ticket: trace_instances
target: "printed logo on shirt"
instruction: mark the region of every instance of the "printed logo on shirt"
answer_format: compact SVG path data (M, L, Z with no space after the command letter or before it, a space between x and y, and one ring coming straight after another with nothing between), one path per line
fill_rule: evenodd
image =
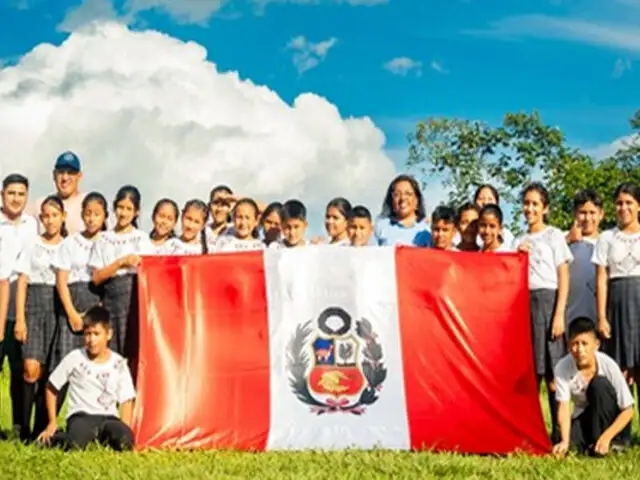
M292 391L300 401L310 406L310 411L317 415L338 412L360 415L366 413L366 408L376 402L387 374L384 364L383 351L370 322L365 319L353 322L352 317L341 307L329 307L322 312L316 321L309 321L297 327L296 332L289 343L287 365Z

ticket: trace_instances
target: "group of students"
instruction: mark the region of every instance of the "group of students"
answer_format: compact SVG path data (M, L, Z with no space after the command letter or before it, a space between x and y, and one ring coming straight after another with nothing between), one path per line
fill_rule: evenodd
M68 218L68 201L54 194L39 202L38 219L25 213L29 187L28 178L12 173L2 182L2 214L0 218L0 334L2 338L2 361L7 355L11 366L11 391L13 422L23 440L37 439L81 446L96 438L118 448L130 448L134 442L130 427L135 393L127 359L135 359L137 344L137 267L144 255L197 255L271 248L295 248L318 244L355 247L408 245L452 251L495 253L522 251L530 256L529 280L534 361L538 384L546 380L553 423L552 439L557 453L566 452L575 434L573 445L601 454L608 452L613 441L628 441L633 399L628 386L640 373L640 187L630 183L620 185L615 194L617 228L599 234L599 224L603 217L602 202L597 193L586 189L575 196L575 225L567 233L545 223L550 206L548 191L537 182L523 188L522 204L527 230L516 238L504 227L497 189L490 185L479 186L473 200L457 209L440 205L428 217L420 187L413 177L401 174L389 184L380 215L374 220L366 206L353 206L343 197L328 202L325 215L326 238L307 239L307 211L299 199L265 204L235 195L228 186L214 187L207 202L193 198L181 208L171 199L158 200L152 212L153 229L148 234L137 227L142 202L139 190L131 185L120 188L111 204L97 191L82 196L78 212L82 220ZM70 176L80 174L77 158L62 154L53 173ZM56 417L69 388L69 409L66 434L57 431ZM611 416L601 415L604 397ZM570 413L569 401L581 406ZM35 421L30 422L35 403ZM606 354L600 352L599 338Z

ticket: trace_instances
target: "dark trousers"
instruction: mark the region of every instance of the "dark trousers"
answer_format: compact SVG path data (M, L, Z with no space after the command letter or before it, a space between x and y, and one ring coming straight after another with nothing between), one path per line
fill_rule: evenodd
M54 439L54 444L58 446L62 446L68 449L84 449L91 443L95 441L103 445L118 451L132 450L134 442L133 432L130 427L116 417L99 415L91 415L83 413L78 413L70 417L67 421L67 425L66 432L57 434Z
M592 379L586 391L587 400L588 404L585 410L577 417L573 419L571 427L571 446L582 453L593 453L593 448L602 434L610 427L621 412L617 402L617 396L614 388L610 381L605 377L601 376L597 376ZM613 442L620 442L623 435L619 434L614 438Z
M4 366L5 357L8 361L10 370L10 394L12 413L12 424L16 426L20 425L23 417L22 408L23 403L22 399L23 369L23 361L21 348L21 344L15 339L14 334L15 322L8 319L6 323L4 341L0 343L0 370Z

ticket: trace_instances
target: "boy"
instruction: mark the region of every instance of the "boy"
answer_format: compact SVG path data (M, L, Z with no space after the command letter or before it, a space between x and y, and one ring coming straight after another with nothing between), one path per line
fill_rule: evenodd
M594 455L606 455L613 447L617 449L624 444L621 433L632 420L634 399L620 369L613 359L599 351L599 343L594 324L589 318L577 318L569 327L569 354L559 361L555 368L556 396L558 403L558 421L561 441L552 447L555 455L565 455L571 446L582 453ZM570 401L574 403L573 415L571 414Z
M307 220L307 210L303 203L297 200L290 200L284 203L283 208L282 234L284 238L278 242L274 242L269 245L275 248L290 248L299 247L307 245L305 238L305 234L308 223Z
M478 220L480 211L478 206L470 201L461 206L458 210L456 218L456 225L459 235L459 242L457 245L457 249L463 251L478 251L480 248L477 241L478 231Z
M456 214L452 207L445 206L438 206L431 215L431 230L433 246L434 248L442 250L457 250L453 244L456 233Z
M574 224L566 237L575 261L570 264L570 284L569 297L566 317L569 324L574 318L583 317L589 318L595 323L597 319L597 313L595 292L596 280L596 267L591 261L595 245L599 235L599 225L603 217L603 203L596 191L588 189L580 192L574 197Z
M46 393L46 404L49 420L48 426L38 439L43 442L49 442L53 437L53 443L69 447L84 448L95 440L116 450L132 450L134 440L130 426L132 421L134 400L136 395L131 375L126 361L123 357L109 349L108 345L113 333L110 323L109 312L102 307L96 306L88 310L84 317L84 348L77 349L68 354L50 375ZM67 426L65 434L57 434L56 409L58 392L69 382ZM118 418L118 405L120 409L120 418Z
M371 245L371 237L373 230L372 218L369 210L363 206L359 205L352 208L348 221L348 233L351 246L359 247Z

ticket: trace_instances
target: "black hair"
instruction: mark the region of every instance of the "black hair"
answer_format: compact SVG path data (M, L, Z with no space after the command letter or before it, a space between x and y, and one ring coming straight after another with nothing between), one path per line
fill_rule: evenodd
M307 217L307 210L305 206L301 201L293 199L285 202L283 206L284 215L283 220L296 219L306 221Z
M549 207L550 203L550 199L549 192L543 184L539 182L532 182L526 186L523 190L521 194L521 199L523 203L527 194L530 192L536 192L539 194L543 207ZM546 223L548 222L548 214L544 213L543 216L543 222Z
M202 212L204 217L203 227L200 233L200 239L202 250L202 255L208 254L208 248L206 234L206 224L209 214L209 209L206 203L201 200L197 199L193 199L186 202L182 211L182 216L184 216L189 209L194 208Z
M485 215L490 215L495 216L501 226L503 223L503 213L500 207L496 204L486 204L481 210L479 216L481 219Z
M153 222L153 220L163 205L169 205L173 210L177 222L179 215L179 208L176 202L169 198L163 198L157 201L153 209L151 217ZM149 235L152 240L155 240L157 236L156 230L154 225ZM175 228L169 233L168 238L176 238Z
M111 324L110 313L107 309L101 306L94 306L87 310L83 317L83 322L85 327L100 324L107 330L111 328Z
M456 218L456 225L459 225L462 218L462 215L466 212L471 210L476 211L477 214L480 215L480 209L475 203L471 202L465 202L458 208Z
M594 322L590 319L586 317L578 317L571 322L568 329L568 337L570 340L574 338L578 335L586 333L592 333L597 339L598 335Z
M456 212L451 206L442 205L435 208L432 214L431 219L431 224L434 225L439 221L443 221L448 224L456 224Z
M125 199L129 199L132 203L136 212L136 213L132 221L133 228L138 228L138 218L140 210L141 204L141 195L139 191L135 186L130 185L126 185L121 187L116 194L113 204L114 211L116 210L117 204L121 201Z
M577 211L580 207L589 202L593 203L597 208L603 208L603 203L601 198L595 190L591 189L584 189L576 194L573 201L573 205L574 211Z
M636 183L630 182L624 182L617 187L614 194L614 202L622 194L627 194L631 196L640 204L640 189Z
M349 220L352 220L358 218L362 218L368 220L370 223L372 220L372 216L368 208L362 205L357 205L351 209Z
M393 192L397 184L401 182L408 182L411 186L416 196L417 207L415 212L418 221L422 221L426 216L423 196L419 184L411 175L401 174L396 177L390 184L387 190L380 215L383 218L390 218L394 217L393 206Z
M107 229L108 209L107 200L101 193L93 191L95 192L91 192L84 197L81 207L83 212L88 206L91 202L95 202L99 203L102 207L104 211L105 217L103 223L101 227L101 231L106 231Z
M265 219L273 213L276 212L282 221L284 214L283 204L279 202L272 202L267 206L262 214L261 213L260 224L262 225Z
M473 203L477 203L482 190L486 189L490 190L495 199L495 203L497 206L500 202L500 198L499 194L497 190L493 185L489 184L483 184L477 187L473 199Z
M329 208L336 208L346 220L347 218L348 220L352 207L351 203L346 199L342 197L336 197L329 202L326 207L326 210L329 210Z
M234 193L233 192L229 186L225 185L218 185L211 190L209 197L210 201L212 200L215 194L222 192L232 195Z
M15 173L9 175L5 177L2 183L3 187L3 190L9 186L13 184L19 184L24 185L28 190L29 186L29 182L28 178L20 174Z
M65 210L63 201L58 195L54 194L55 195L50 195L43 200L40 207L41 211L47 205L53 205L59 209L62 214L64 214ZM60 230L60 235L65 239L68 235L68 231L66 226L66 222L63 220Z
M256 219L259 220L260 216L260 212L259 207L255 201L256 200L246 197L238 200L234 207L233 215L235 218L235 213L237 209L240 205L249 205L253 209ZM259 238L258 224L255 226L251 233L252 238Z

